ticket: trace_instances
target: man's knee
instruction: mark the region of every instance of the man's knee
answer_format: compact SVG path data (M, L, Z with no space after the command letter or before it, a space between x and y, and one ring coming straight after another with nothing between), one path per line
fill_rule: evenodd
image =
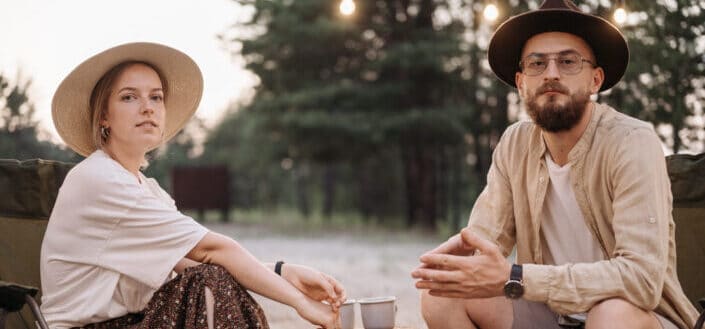
M421 306L422 316L430 329L439 328L454 328L463 326L467 328L470 322L464 307L464 299L436 297L429 294L427 290L421 291Z
M421 292L421 309L422 315L424 319L427 323L431 322L435 322L436 318L442 314L443 314L443 310L448 308L449 304L452 300L451 299L435 297L430 295L426 289Z
M616 323L624 324L624 328L659 328L660 326L657 319L652 315L650 311L646 311L623 299L617 298L612 298L601 302L595 305L588 313L586 328L607 328L612 326Z
M421 296L421 304L422 314L427 324L429 329L441 328L445 329L464 328L462 329L483 328L510 328L512 323L512 305L510 301L504 297L477 299L447 298L430 296L427 291L422 291Z

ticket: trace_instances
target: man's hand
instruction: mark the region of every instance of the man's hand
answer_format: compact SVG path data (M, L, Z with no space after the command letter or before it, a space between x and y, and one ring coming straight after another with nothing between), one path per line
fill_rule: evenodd
M450 238L445 242L441 244L437 247L427 252L423 255L436 254L447 254L461 256L465 256L472 255L475 249L469 246L463 242L460 232ZM422 268L434 268L427 264L423 263L419 266Z
M511 266L494 243L481 238L465 227L460 234L453 237L437 248L421 256L422 265L412 272L412 277L420 280L416 282L416 288L421 289L428 289L431 296L458 298L482 298L499 296L503 294L503 286L509 278ZM474 255L470 254L475 250Z
M343 304L346 298L343 286L335 279L328 275L306 266L286 263L282 268L282 277L306 295L311 298L317 301L326 301L336 310Z
M474 247L464 242L461 236L462 230L461 232L451 237L445 242L440 245L434 249L425 254L448 254L460 256L466 256L471 255L475 251Z

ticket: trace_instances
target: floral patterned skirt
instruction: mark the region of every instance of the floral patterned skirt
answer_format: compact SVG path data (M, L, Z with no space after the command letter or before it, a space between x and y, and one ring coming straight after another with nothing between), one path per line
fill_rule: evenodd
M214 298L214 328L223 329L268 329L269 327L262 309L247 291L223 268L216 265L204 264L188 268L182 273L159 288L142 312L88 325L84 328L107 329L119 328L138 329L160 329L167 328L208 329L207 322L205 294L205 286L212 291Z

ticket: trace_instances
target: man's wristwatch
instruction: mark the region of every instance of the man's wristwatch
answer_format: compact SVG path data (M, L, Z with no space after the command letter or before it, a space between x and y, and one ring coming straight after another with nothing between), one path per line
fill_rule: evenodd
M523 296L524 292L524 287L522 279L522 265L517 264L513 264L511 269L510 278L504 285L504 293L507 298L513 299L517 299Z

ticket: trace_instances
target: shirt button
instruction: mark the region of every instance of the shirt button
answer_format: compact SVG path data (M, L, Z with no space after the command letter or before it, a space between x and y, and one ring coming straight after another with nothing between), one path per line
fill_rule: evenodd
M653 217L649 217L649 220L648 218L649 223L653 223L652 224L656 222L656 219Z
M540 177L539 180L540 183L543 183L544 179L544 177Z

